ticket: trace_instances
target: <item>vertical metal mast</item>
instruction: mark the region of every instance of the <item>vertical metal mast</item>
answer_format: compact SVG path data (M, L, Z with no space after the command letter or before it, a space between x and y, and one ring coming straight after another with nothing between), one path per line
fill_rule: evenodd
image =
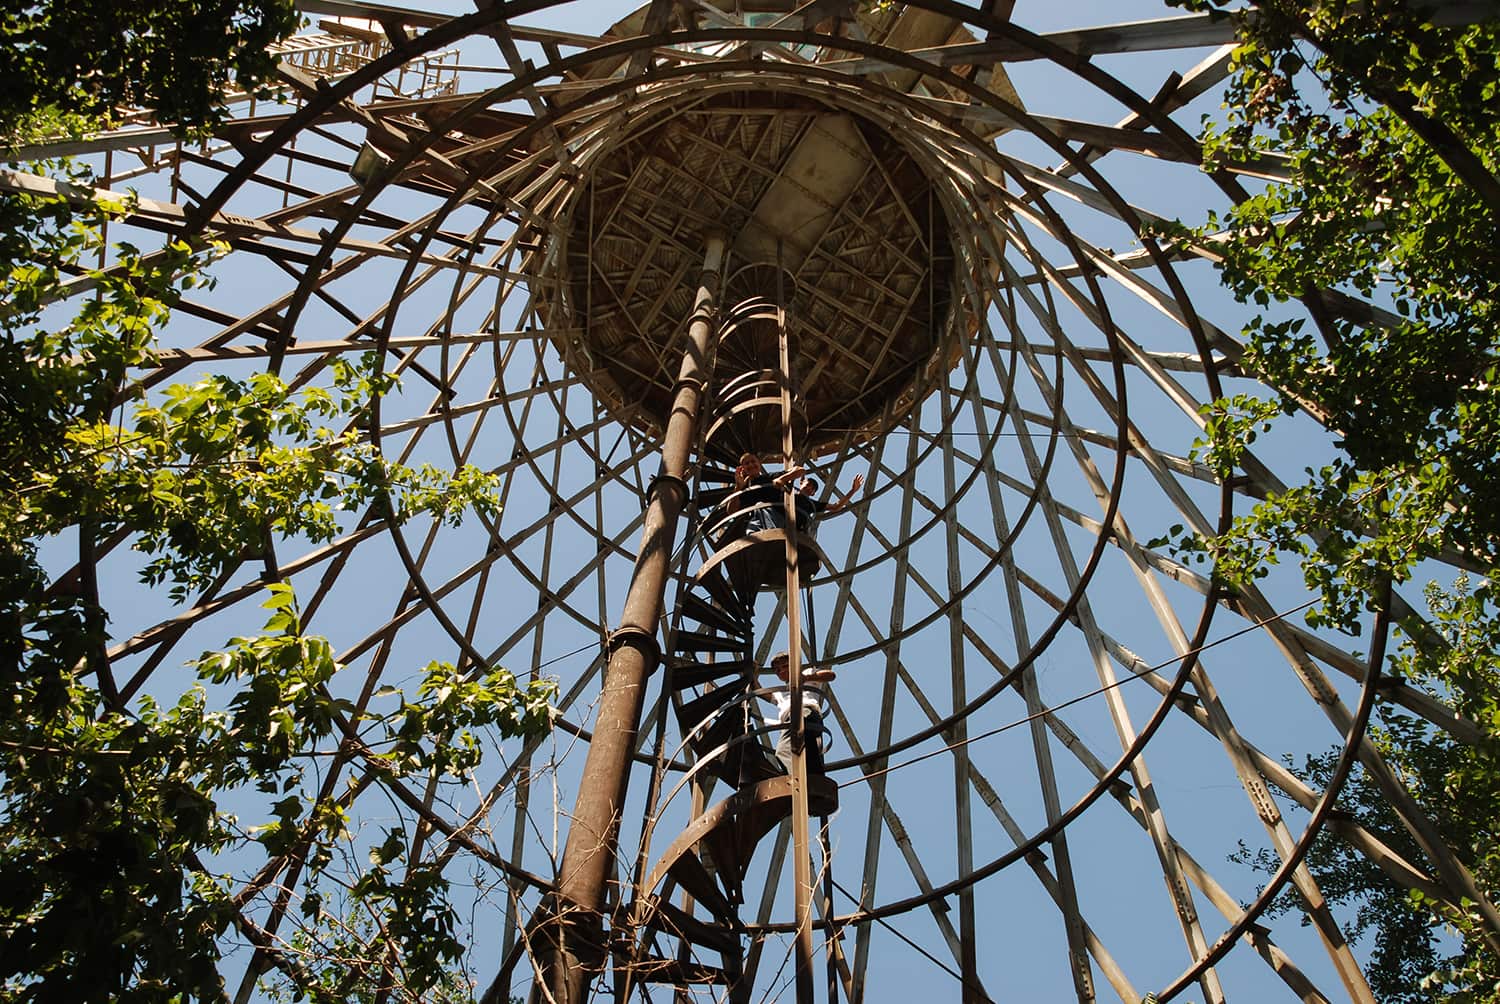
M690 493L685 477L697 430L699 410L710 372L709 359L725 244L722 234L707 237L704 261L663 442L660 472L651 484L641 543L620 623L608 638L609 656L593 734L572 816L551 916L541 931L542 981L557 1004L582 1004L587 998L591 980L605 959L602 931L606 884L613 867L615 845L643 706L645 685L661 659L656 630L662 615L665 584L679 517Z
M804 729L801 654L800 574L795 488L789 484L784 490L786 583L785 588L788 634L788 676L792 762L792 831L794 863L794 898L796 930L796 983L798 1004L814 1004L814 950L812 927L812 901L813 883L811 871L806 734ZM781 253L778 244L778 316L783 460L788 468L795 464L792 407L792 383L785 293L782 282Z

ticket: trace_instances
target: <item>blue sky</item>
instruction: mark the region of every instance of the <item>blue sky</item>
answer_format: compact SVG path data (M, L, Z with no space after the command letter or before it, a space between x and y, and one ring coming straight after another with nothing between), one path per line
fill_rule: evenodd
M913 687L943 715L999 679L988 653L1007 663L1024 653L1055 617L1045 598L1071 590L1059 547L1079 565L1088 561L1100 512L1085 460L1110 478L1113 455L1096 443L1074 450L1080 431L1108 432L1115 374L1097 359L1075 369L1044 353L1041 375L1020 368L1013 393L1017 410L1047 413L1057 378L1072 433L1059 439L1045 494L1060 506L1055 529L1038 510L1018 533L1011 556L1036 585L1014 593L984 549L996 541L996 512L1016 520L1034 487L1025 446L1045 451L1044 423L1020 423L1002 401L1009 362L976 346L947 380L955 401L972 385L995 405L950 408L939 391L920 404L914 436L901 429L845 458L840 484L858 469L869 477L867 532L856 514L828 524L820 539L836 565L869 563L848 591L832 581L811 590L820 633L841 612L842 640L825 657L881 644L891 631L895 594L905 591L904 625L934 615L899 644L840 667L835 693L843 720L829 755L835 762L875 743L882 703L891 698L895 739L925 728L929 719ZM568 719L590 728L598 626L617 617L638 532L639 487L656 469L649 446L596 412L588 393L546 345L525 342L511 356L480 354L450 381L461 404L509 396L503 407L454 421L455 436L475 435L471 462L502 468L517 449L535 454L510 477L498 535L516 548L485 577L464 578L442 602L454 620L476 615L479 637L510 669L558 675L565 693L583 680ZM1013 846L1000 818L954 777L963 764L948 752L890 771L885 794L899 827L870 814L870 789L853 766L833 773L846 786L831 831L835 879L856 891L873 831L880 851L874 902L893 902L918 890L911 859L939 886L958 874L957 817L967 802L979 864ZM1135 822L1106 796L1067 831L1084 915L1139 994L1161 988L1189 961L1155 853ZM1267 839L1218 742L1185 715L1174 715L1147 750L1153 783L1175 837L1236 901L1253 897L1258 877L1226 862L1241 840L1260 847ZM1031 869L1022 861L975 887L980 976L993 999L1070 1000L1062 918ZM1338 739L1264 631L1219 644L1204 661L1240 732L1270 754L1323 752ZM1138 576L1119 548L1107 547L1087 595L1116 674L1156 665L1170 676L1178 649L1141 585L1153 582L1165 607L1190 634L1203 605L1196 591L1158 572ZM406 574L388 541L379 537L357 548L312 620L349 659L348 686L356 689L379 646L371 643L398 605ZM941 911L920 908L889 921L902 937L872 928L867 1000L958 999L955 981L903 938L952 966L938 912L956 924L962 904L953 896ZM1002 730L966 749L1023 833L1045 822L1034 743L1021 697L1005 692L971 716L968 733ZM504 796L488 817L500 854L521 846L524 866L543 873L576 788L583 752L561 733L540 751L557 765L538 779L529 823ZM1119 151L1098 162L1102 177L1132 203L1194 225L1224 199L1194 168ZM494 281L472 296L443 276L404 297L395 327L398 337L426 335L458 299L448 330L512 329L528 320L516 295L491 317ZM1028 111L1107 125L1126 114L1117 101L1040 60L1008 67ZM1193 419L1138 367L1123 374L1131 422L1162 453L1185 458L1198 432ZM1034 661L1039 700L1055 706L1096 690L1100 681L1087 636L1066 623ZM1014 19L1037 33L1177 14L1159 3L1018 2ZM1184 328L1119 284L1107 281L1102 295L1119 329L1150 352L1193 352ZM268 261L238 253L217 267L216 306L246 312L284 293L291 280ZM1139 543L1184 520L1141 460L1128 459L1119 510ZM417 615L394 636L382 682L409 686L427 659L454 658L455 647L431 616ZM427 581L456 576L486 550L485 529L473 520L456 530L409 529L413 547L428 546ZM174 612L163 597L142 592L123 553L106 568L117 640ZM499 899L484 868L464 863L453 874L476 885L473 972L486 981L499 956ZM888 543L903 540L903 498L888 486L914 455L925 491L950 503L969 539L917 504L908 531L923 532L901 565ZM1192 67L1205 50L1099 56L1097 63L1149 98L1169 73ZM1329 436L1299 419L1264 444L1263 459L1287 479L1329 454ZM1231 1000L1277 1000L1288 991L1244 945L1219 967ZM390 296L398 265L376 260L330 287L348 308L366 317ZM1089 696L1059 717L1106 764L1121 746L1103 697ZM1204 262L1179 266L1196 308L1232 336L1244 320ZM1077 236L1120 254L1136 237L1118 222L1056 195L1049 200ZM524 24L598 33L635 4L592 0L527 17ZM992 306L986 318L996 344L1057 345L1053 330L1021 298L1014 315ZM1327 993L1338 987L1325 951L1293 918L1272 924L1277 940ZM557 590L593 559L596 529L623 548L573 588L569 606L532 625L540 577ZM260 612L243 604L193 628L178 647L184 658L255 626ZM1088 770L1055 732L1047 739L1064 807L1093 784ZM1086 312L1054 290L1057 323L1069 343L1089 350L1107 345ZM386 423L426 412L433 389L413 371L383 407ZM333 304L313 302L297 328L300 339L345 337L351 324ZM355 843L372 841L397 813L377 798L362 801ZM431 197L391 191L374 204L402 220L436 208ZM1267 583L1271 606L1284 611L1306 598L1294 573L1281 569ZM1158 696L1145 682L1130 682L1118 691L1137 727L1152 713ZM646 772L633 778L622 846L634 848L645 809ZM1049 168L1056 159L1034 139L1005 136L1001 152ZM297 164L293 180L315 192L348 184L338 171ZM256 216L280 206L280 194L246 187L229 209ZM1033 224L1017 228L1050 263L1067 264L1060 244ZM617 462L635 452L640 459L601 491L590 491L597 461ZM415 457L451 464L454 450L434 432L414 442ZM1213 92L1173 116L1190 132L1218 110ZM1183 477L1181 492L1212 517L1219 503L1213 487ZM466 66L499 61L494 44L469 39L460 52ZM995 494L972 453L994 433ZM951 576L968 592L956 616L937 615ZM213 328L183 320L170 333L172 344L193 344ZM957 445L956 491L945 486L942 437ZM292 577L304 599L318 590L321 565ZM1226 638L1246 622L1221 612L1208 639ZM1195 889L1210 941L1224 923ZM344 156L328 139L302 139L306 153ZM788 916L790 869L785 870L773 917ZM932 738L895 757L897 765L945 744ZM770 938L766 966L773 972L790 943ZM1201 375L1178 373L1187 394L1207 396ZM452 815L473 810L476 791L453 794ZM687 819L681 798L669 808L664 834ZM195 167L183 173L204 191L218 175ZM1021 274L1032 266L1014 243L1005 262ZM481 781L493 780L514 749L500 749ZM479 226L482 216L465 208L449 229ZM1356 692L1344 674L1326 670L1350 704ZM494 75L465 74L464 88L495 84ZM778 619L768 599L758 613L763 631ZM553 446L564 426L594 430ZM284 564L308 548L293 540L280 555ZM1094 970L1101 1000L1113 999L1109 981ZM1020 638L1012 607L1020 606L1029 640ZM1105 387L1103 400L1086 385L1089 372ZM522 392L553 381L557 389L530 397ZM784 991L789 969L763 989ZM387 449L413 442L393 431ZM555 507L551 487L575 502ZM1304 816L1287 806L1294 833ZM420 357L437 368L436 348Z

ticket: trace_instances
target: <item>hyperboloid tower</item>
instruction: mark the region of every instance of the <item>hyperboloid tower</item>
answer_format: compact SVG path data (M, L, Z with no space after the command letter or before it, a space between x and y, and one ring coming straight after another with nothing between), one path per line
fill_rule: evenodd
M371 349L400 380L361 421L378 450L409 463L475 464L500 476L499 517L390 526L372 507L329 544L278 541L181 607L136 594L108 655L133 693L245 625L266 582L293 582L310 629L334 639L343 690L370 700L432 658L560 679L552 736L497 753L465 788L403 786L343 748L317 766L359 837L401 831L407 856L466 884L466 972L484 1000L768 1000L1025 1000L1373 1001L1360 964L1303 858L1315 836L1335 838L1422 894L1494 912L1364 735L1375 693L1461 736L1468 725L1414 689L1380 686L1384 618L1371 618L1369 651L1303 625L1301 580L1280 573L1233 595L1153 541L1175 524L1209 535L1331 448L1314 415L1221 481L1192 454L1206 401L1257 385L1239 370L1241 318L1215 282L1212 242L1166 244L1152 236L1164 219L1196 223L1284 168L1271 158L1205 173L1192 131L1229 70L1230 24L1127 3L1115 24L1076 28L1065 5L831 0L655 0L630 14L597 3L493 2L444 14L342 0L303 0L312 28L285 46L283 100L244 103L212 142L185 147L142 118L64 151L93 156L104 189L141 189L118 228L219 235L232 246L216 291L185 299L148 388L207 372L277 371L294 386L318 384L335 358ZM236 904L263 938L229 964L245 1001L302 923L303 846L249 869ZM1282 759L1332 751L1361 763L1428 858L1414 862L1344 815ZM132 558L108 542L89 558L104 589L130 596ZM1242 863L1244 846L1268 848L1277 888ZM1290 918L1266 909L1283 885L1299 894ZM45 181L11 171L6 186L41 189Z

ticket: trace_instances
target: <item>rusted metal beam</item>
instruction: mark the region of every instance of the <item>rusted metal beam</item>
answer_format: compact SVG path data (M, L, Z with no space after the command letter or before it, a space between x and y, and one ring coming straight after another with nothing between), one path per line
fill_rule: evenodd
M606 883L614 868L614 850L648 679L661 658L656 632L662 610L667 571L679 517L687 501L686 470L696 438L699 408L708 380L712 333L725 240L717 234L708 240L699 287L662 449L661 471L654 481L642 534L642 542L620 624L611 635L609 660L580 788L576 799L551 912L533 935L540 945L541 982L557 1004L584 1004L590 982L604 962L603 928Z

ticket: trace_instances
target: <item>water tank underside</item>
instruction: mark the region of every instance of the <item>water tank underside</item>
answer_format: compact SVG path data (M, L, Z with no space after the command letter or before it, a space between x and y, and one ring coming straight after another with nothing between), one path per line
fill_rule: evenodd
M957 352L951 306L955 263L949 225L931 180L892 133L866 118L798 94L744 90L722 92L657 112L627 139L591 163L574 199L565 247L549 256L558 281L546 284L540 305L551 329L575 333L559 347L599 398L640 429L662 428L680 360L683 332L698 286L707 234L721 230L730 243L723 306L759 296L786 307L791 371L806 405L809 456L828 452L849 439L876 433L907 412L932 374Z

